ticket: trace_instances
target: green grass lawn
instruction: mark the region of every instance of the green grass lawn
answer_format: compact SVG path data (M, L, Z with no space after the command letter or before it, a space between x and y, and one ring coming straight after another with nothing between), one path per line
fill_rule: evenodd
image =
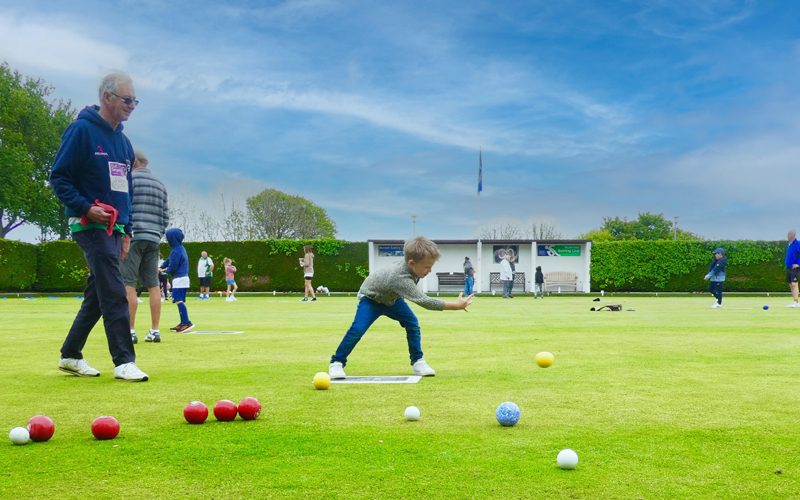
M327 370L328 360L353 319L356 297L320 298L318 303L301 303L291 296L188 301L190 315L199 330L246 330L242 335L185 335L165 331L179 321L175 305L164 303L161 344L143 343L150 317L146 301L139 309L137 364L152 377L147 383L116 383L102 327L94 329L83 354L103 376L81 379L58 371L59 348L81 302L73 298L0 299L0 428L5 433L40 413L53 418L57 430L50 442L14 446L5 438L0 444L0 498L117 499L185 498L412 499L512 498L663 499L800 498L800 352L799 311L785 308L789 298L725 298L726 309L711 310L712 297L628 297L623 312L590 312L591 297L478 298L469 311L428 312L412 305L421 320L424 356L438 374L413 385L334 385L325 392L312 388L314 373ZM350 356L347 375L410 375L404 331L384 317L375 324ZM182 417L184 404L199 399L211 407L219 398L238 401L247 396L257 397L264 406L259 420L186 424ZM117 439L97 442L89 432L92 419L113 414L123 427ZM519 404L523 417L516 427L501 427L494 418L495 407L506 400ZM576 471L557 468L556 454L565 447L575 450L581 459ZM552 368L537 368L533 356L543 350L556 355ZM405 421L403 411L412 404L423 412L418 422ZM603 302L621 302L624 298L604 297Z

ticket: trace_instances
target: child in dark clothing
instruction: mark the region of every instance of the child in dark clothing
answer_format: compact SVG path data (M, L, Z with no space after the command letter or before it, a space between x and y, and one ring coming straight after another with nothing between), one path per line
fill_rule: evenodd
M534 299L538 298L537 297L537 293L539 293L543 299L544 295L543 296L544 289L544 279L542 270L541 266L537 266L535 276L534 295Z

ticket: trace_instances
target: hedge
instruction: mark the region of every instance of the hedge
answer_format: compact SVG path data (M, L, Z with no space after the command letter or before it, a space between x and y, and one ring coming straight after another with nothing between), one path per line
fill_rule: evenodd
M783 266L786 242L742 241L696 241L621 241L617 242L599 242L592 245L591 268L591 290L638 292L690 292L707 290L708 283L703 280L716 248L721 247L725 250L728 261L725 286L725 291L754 292L785 292L789 290L784 280L785 271Z
M30 290L36 281L37 271L37 247L31 244L20 242L0 239L0 291L19 291Z
M82 291L86 285L86 280L89 270L80 247L72 241L55 241L38 245L38 257L35 290L45 292Z
M226 290L225 275L223 259L228 256L237 270L235 278L241 292L304 291L303 270L298 261L303 255L304 244L311 244L315 254L314 265L315 274L313 282L315 287L322 285L334 291L357 291L368 274L368 245L364 242L353 243L336 240L299 241L295 240L269 240L263 241L228 242L194 242L183 244L189 256L190 265L189 274L193 287L198 286L196 266L202 251L206 251L215 263L211 291ZM167 257L170 251L169 244L162 244L162 256Z

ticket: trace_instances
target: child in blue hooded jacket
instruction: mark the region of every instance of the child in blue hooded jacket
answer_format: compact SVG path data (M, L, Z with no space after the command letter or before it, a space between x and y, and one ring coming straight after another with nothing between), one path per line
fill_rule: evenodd
M177 228L173 228L166 231L166 238L172 249L169 257L162 265L160 272L167 272L172 274L172 288L173 302L177 305L180 315L180 322L176 327L170 328L171 331L182 332L186 332L193 329L194 327L189 318L187 308L185 303L186 297L186 293L190 285L190 280L188 275L189 265L188 255L182 244L184 236L181 230Z

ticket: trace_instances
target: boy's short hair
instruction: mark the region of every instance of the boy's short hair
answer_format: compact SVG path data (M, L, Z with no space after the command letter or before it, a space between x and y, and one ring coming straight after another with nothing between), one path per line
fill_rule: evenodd
M442 256L435 243L421 235L410 240L407 240L404 245L404 257L406 262L413 261L418 262L427 258L432 258L435 262Z

